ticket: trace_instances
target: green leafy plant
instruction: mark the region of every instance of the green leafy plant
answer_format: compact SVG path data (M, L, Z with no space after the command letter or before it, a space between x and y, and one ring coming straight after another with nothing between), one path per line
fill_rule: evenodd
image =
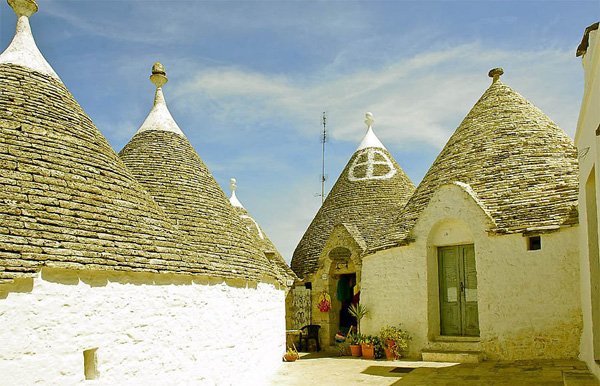
M375 348L374 352L375 358L376 359L382 358L384 355L384 347L383 343L379 337L375 336L373 339L373 343Z
M370 335L362 335L360 341L361 344L373 344L373 342L374 336Z
M348 308L348 312L357 319L357 331L359 335L361 330L360 327L360 322L362 318L368 314L368 312L367 308L359 303L355 304L353 304Z
M382 343L388 347L394 354L396 358L400 358L403 354L408 349L409 341L413 338L406 331L402 329L398 326L389 326L389 325L381 328L379 336Z
M353 345L358 345L360 344L362 339L362 335L358 333L350 333L347 337L346 341L350 344Z

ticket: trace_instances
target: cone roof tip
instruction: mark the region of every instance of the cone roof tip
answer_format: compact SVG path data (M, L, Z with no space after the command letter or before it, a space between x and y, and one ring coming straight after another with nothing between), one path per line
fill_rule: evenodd
M367 126L367 132L363 138L356 151L359 151L368 148L381 148L387 150L385 147L375 134L372 128L375 121L372 113L368 111L365 115L365 121L364 121Z
M154 63L150 77L151 82L155 85L156 88L160 88L165 85L168 81L168 80L165 68L160 62L155 62L157 63Z
M33 0L6 0L17 16L16 32L10 44L0 55L0 64L10 64L19 65L52 77L60 81L59 77L40 52L35 42L31 29L28 18L38 11L38 4Z
M167 131L175 133L185 138L187 138L172 116L169 110L161 87L168 82L168 78L166 76L166 71L164 67L160 62L156 62L152 67L150 78L150 81L155 85L156 89L154 101L154 104L150 112L136 133L137 134L142 132L155 130L160 131Z
M29 17L38 11L38 6L35 0L7 0L7 2L16 14L18 17L23 16Z
M504 72L503 68L499 67L491 69L488 73L488 76L494 80L492 82L494 83L499 80L500 76L501 76L505 73Z
M236 192L237 186L237 182L235 178L231 178L230 180L230 184L231 196L229 200L229 201L233 207L245 209L244 207L238 199L235 192Z

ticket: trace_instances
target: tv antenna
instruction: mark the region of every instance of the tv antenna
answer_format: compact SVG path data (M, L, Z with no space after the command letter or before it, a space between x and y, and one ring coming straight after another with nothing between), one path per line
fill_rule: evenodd
M321 185L321 193L322 205L325 198L324 192L325 188L325 182L327 178L325 174L325 145L327 141L327 132L326 128L327 120L326 112L323 112L321 121L323 129L321 140L322 146L322 162Z

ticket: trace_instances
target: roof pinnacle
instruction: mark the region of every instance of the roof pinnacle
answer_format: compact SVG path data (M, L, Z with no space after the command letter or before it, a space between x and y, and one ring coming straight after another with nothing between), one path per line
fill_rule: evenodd
M356 151L362 150L366 148L373 147L385 149L385 147L377 137L373 131L372 127L375 121L371 112L367 112L365 115L365 119L364 122L367 126L367 132L363 138L359 146Z
M235 192L236 192L237 186L237 182L235 178L231 178L230 180L230 184L231 196L229 200L232 206L238 208L244 208L240 201L238 199Z
M7 0L10 7L11 7L18 17L24 16L29 17L38 11L38 7L37 3L33 0Z
M151 82L156 86L154 101L154 105L146 119L136 133L155 130L173 132L185 138L184 134L176 123L168 109L162 89L162 86L167 83L168 80L164 66L161 63L157 62L152 66L152 73L150 77Z
M502 68L500 67L496 68L494 68L489 71L488 74L489 77L493 78L492 83L494 83L499 80L500 76L503 75L504 72Z
M0 63L14 64L19 65L52 77L60 81L60 79L42 55L35 43L29 22L29 17L38 11L38 4L33 0L6 0L17 16L16 32L9 46L0 55Z
M371 128L374 122L374 118L372 113L371 112L367 112L365 115L365 121L364 121L367 126L367 128Z
M151 82L157 87L155 88L160 88L169 81L166 75L166 71L164 67L160 62L156 62L153 66L152 69L152 73L150 77Z

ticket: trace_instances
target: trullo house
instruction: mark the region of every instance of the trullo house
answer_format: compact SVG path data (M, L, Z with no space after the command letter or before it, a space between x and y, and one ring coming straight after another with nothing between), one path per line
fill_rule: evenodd
M372 128L374 121L372 113L366 113L367 133L350 159L294 251L291 267L303 283L295 287L291 295L291 305L288 309L288 326L298 328L306 324L320 324L321 346L333 344L336 331L345 332L354 322L348 312L348 307L359 300L361 295L363 256L373 245L381 219L401 210L415 189L413 184L393 157L377 137Z
M297 277L285 261L283 257L258 223L250 214L240 201L237 196L236 192L237 188L237 180L231 177L230 184L231 195L229 201L233 208L252 236L260 249L267 257L274 266L274 271L277 272L279 280L285 281L286 286L292 286Z
M284 290L265 255L256 245L169 114L159 86L153 111L122 155L134 170L127 168L37 49L29 25L29 17L38 10L34 0L8 0L18 16L16 36L0 57L0 322L1 327L0 370L2 384L77 384L92 379L98 384L258 384L279 365L284 346ZM133 150L148 170L135 169ZM159 67L152 77L160 84L165 74ZM162 151L163 159L157 159L154 152ZM173 172L170 178L160 173Z
M598 146L598 139L600 132L600 42L599 22L597 22L585 29L582 41L577 50L577 56L582 58L582 63L584 71L584 91L576 133L575 142L578 148L580 172L579 186L580 218L581 229L580 236L581 298L582 302L583 324L580 358L586 362L589 368L596 376L600 376L600 291L600 259L598 218L599 214L598 210L600 201L600 177L598 168L600 167L600 152Z
M393 221L381 227L381 237L362 260L362 301L371 312L364 322L365 332L376 333L383 325L400 323L413 335L409 354L422 355L424 359L443 359L454 361L488 359L577 358L582 324L579 291L577 190L578 186L577 153L572 140L540 110L500 80L502 69L492 69L489 74L493 81L455 131L404 208L397 213Z

